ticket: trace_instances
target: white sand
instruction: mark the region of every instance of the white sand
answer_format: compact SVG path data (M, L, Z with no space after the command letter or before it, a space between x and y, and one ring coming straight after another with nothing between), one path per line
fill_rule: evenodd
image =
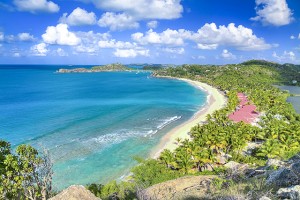
M188 134L191 128L197 125L197 124L205 122L207 114L212 114L213 112L222 108L226 105L227 101L226 97L217 89L207 84L196 81L193 81L188 79L178 78L178 80L185 81L194 86L208 93L207 101L206 105L199 110L192 118L168 132L166 135L164 135L159 144L153 150L150 155L153 158L157 158L164 149L168 149L172 150L176 149L177 145L176 142L176 138L186 139L191 137ZM165 78L173 78L171 77L162 77Z

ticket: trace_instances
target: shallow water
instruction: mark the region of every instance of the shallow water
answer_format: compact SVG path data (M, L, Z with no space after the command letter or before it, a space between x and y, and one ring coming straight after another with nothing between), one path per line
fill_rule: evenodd
M85 184L95 182L105 183L110 180L118 178L129 172L130 167L136 164L133 160L134 156L147 157L151 150L159 141L162 136L169 130L192 117L195 112L206 103L206 94L186 83L178 80L152 78L149 73L112 72L76 74L55 74L55 70L66 66L27 66L0 66L0 138L11 142L14 147L22 143L30 144L38 148L43 147L49 149L54 162L54 184L56 189L61 189L72 184Z
M288 98L288 102L292 103L292 104L294 107L297 113L300 113L300 96L293 96ZM288 90L291 94L300 95L300 87L296 86L277 86L281 89L284 90Z

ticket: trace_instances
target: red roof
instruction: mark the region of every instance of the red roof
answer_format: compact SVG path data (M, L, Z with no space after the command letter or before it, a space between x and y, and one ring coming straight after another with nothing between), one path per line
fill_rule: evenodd
M238 93L238 95L237 95L240 101L239 107L237 108L235 112L231 113L228 117L230 117L228 118L235 122L239 122L242 121L249 124L255 121L259 115L258 111L257 113L256 110L256 106L250 103L246 95L242 93Z

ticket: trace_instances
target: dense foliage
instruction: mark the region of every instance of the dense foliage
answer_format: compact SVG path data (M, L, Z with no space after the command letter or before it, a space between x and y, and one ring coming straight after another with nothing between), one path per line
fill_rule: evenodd
M36 200L43 199L43 200L48 198L51 192L52 188L52 165L48 155L39 156L38 151L32 147L28 145L21 145L16 148L16 155L12 152L10 144L4 141L0 140L0 199L29 199Z

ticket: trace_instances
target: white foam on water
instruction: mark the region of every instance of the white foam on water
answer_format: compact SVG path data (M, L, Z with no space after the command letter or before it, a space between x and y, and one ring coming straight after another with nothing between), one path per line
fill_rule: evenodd
M157 129L160 130L171 123L177 120L181 119L181 116L175 116L168 118L164 120L163 121L162 123L157 126Z

